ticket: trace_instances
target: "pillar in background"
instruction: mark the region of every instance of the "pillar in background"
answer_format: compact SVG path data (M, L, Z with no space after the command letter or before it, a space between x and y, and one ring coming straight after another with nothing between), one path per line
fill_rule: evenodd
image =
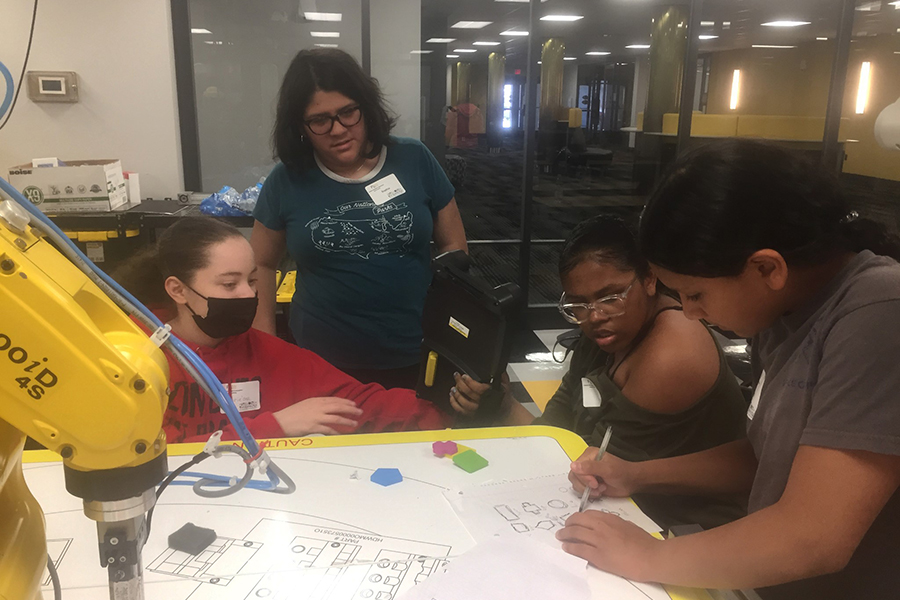
M541 93L539 130L544 131L551 131L555 128L555 124L559 119L564 118L562 114L562 97L564 66L565 44L560 40L551 38L544 43L541 56L541 75L540 79Z
M472 65L467 62L458 62L453 65L453 70L451 94L451 105L456 106L469 101L470 91L470 78Z
M689 6L665 6L658 9L652 21L651 32L650 65L648 98L643 121L643 132L661 132L664 113L678 113L685 58L688 41L688 25L690 14Z
M488 142L490 148L500 148L502 139L503 91L505 80L505 73L506 57L503 53L492 52L488 58L487 128L488 132Z
M537 158L548 164L553 163L559 151L565 144L565 128L560 128L557 123L561 119L567 118L562 103L565 45L561 40L551 38L544 43L541 56L541 62L540 91L541 95L538 133L537 140Z

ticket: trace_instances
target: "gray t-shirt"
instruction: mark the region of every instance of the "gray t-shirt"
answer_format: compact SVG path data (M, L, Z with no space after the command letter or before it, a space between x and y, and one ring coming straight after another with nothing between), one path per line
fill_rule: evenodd
M865 251L858 254L806 307L783 317L752 341L752 362L759 384L748 414L748 434L759 463L748 505L752 513L778 502L785 488L796 452L803 445L900 455L900 265L896 261ZM807 598L877 598L900 597L900 492L896 492L869 530L844 572L765 590L764 597ZM840 473L834 474L836 487L840 485Z

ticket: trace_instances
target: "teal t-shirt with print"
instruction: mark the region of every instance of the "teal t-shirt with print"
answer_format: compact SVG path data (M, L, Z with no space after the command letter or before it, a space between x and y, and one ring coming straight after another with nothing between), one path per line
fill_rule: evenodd
M253 217L269 229L286 231L287 251L297 263L297 285L291 308L290 326L299 346L312 350L340 369L368 368L385 369L405 367L418 363L422 338L421 317L425 295L431 280L430 251L435 215L453 199L454 189L437 160L420 141L407 138L392 138L372 172L360 180L346 180L319 165L298 173L279 163L264 183ZM376 205L365 187L395 175L404 192Z

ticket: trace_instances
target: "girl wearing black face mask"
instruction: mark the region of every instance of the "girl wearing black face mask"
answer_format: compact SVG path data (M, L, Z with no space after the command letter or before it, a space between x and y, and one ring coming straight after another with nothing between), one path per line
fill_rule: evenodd
M408 429L435 429L447 426L446 418L433 405L418 399L413 391L400 389L387 390L376 384L364 385L330 365L315 354L251 328L257 309L256 266L251 246L236 228L209 217L184 218L161 234L158 244L136 257L113 276L171 325L173 333L192 347L227 387L255 438L261 438ZM216 430L223 429L225 440L237 437L220 409L170 356L169 404L163 423L169 442L205 441Z

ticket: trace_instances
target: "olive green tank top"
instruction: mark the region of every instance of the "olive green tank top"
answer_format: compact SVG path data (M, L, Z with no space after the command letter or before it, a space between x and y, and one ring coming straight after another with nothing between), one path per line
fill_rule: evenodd
M746 437L745 420L747 404L718 344L719 374L713 386L693 405L677 413L660 413L646 409L630 401L612 380L610 355L602 350L590 339L582 336L574 348L569 370L542 415L534 423L556 426L574 431L592 446L599 446L608 425L614 428L608 451L619 458L631 461L641 461L690 454ZM647 514L665 528L679 524L699 524L708 529L746 515L746 498L729 497L713 499L673 495L639 494L633 498ZM589 399L585 402L583 386L588 386ZM644 340L641 336L630 352Z

